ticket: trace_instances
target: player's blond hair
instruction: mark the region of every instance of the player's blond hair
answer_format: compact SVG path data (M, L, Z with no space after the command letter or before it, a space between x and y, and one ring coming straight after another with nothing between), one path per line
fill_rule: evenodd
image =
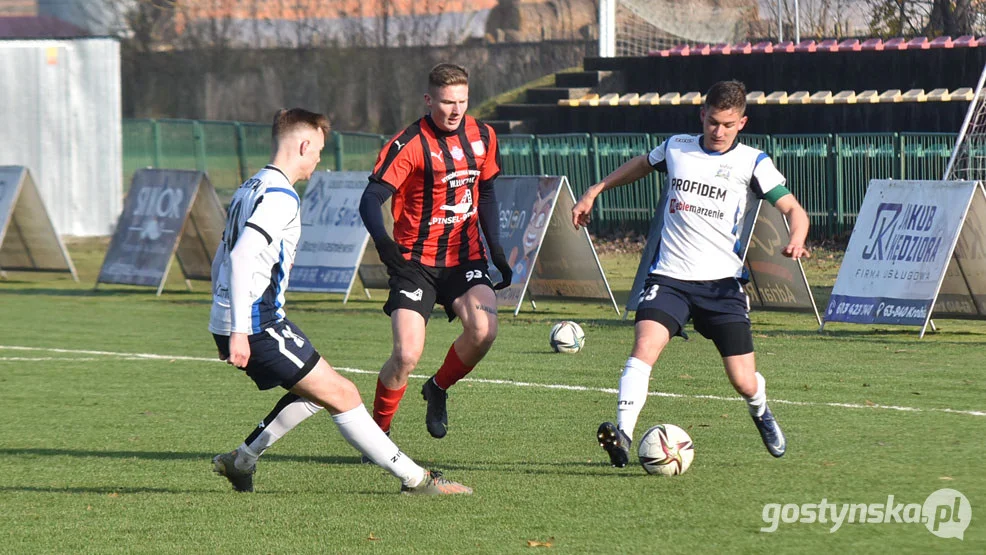
M455 64L447 63L440 63L432 68L429 74L429 88L436 89L448 86L459 85L468 85L468 71L463 67Z

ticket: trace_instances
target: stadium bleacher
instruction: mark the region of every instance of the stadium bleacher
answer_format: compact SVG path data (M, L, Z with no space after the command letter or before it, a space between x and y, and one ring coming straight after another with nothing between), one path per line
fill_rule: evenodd
M704 92L715 80L738 79L747 84L751 121L746 130L759 133L937 132L954 132L959 127L986 59L986 45L974 36L951 37L880 39L828 39L775 42L680 45L636 58L585 58L582 72L557 73L555 87L529 90L526 103L500 105L495 124L500 132L546 133L648 131L657 132L694 128Z

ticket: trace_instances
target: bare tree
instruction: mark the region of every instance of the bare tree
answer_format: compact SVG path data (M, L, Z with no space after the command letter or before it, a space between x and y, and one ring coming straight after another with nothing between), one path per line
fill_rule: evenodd
M871 13L869 29L872 34L883 37L902 36L926 36L931 37L944 35L957 36L982 33L986 28L983 21L986 16L986 1L982 0L866 0Z
M780 5L780 16L783 26L785 39L794 39L796 28L802 37L815 39L828 38L837 39L854 36L865 23L866 19L865 4L856 0L793 0L764 0L760 4L765 20L772 21L771 29L776 31L778 16L778 5Z

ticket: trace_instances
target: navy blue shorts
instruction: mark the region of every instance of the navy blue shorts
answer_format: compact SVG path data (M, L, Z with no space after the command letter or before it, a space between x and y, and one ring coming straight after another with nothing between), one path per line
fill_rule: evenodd
M251 352L245 372L256 384L261 391L279 386L289 390L312 370L321 357L301 330L286 318L256 334L248 336ZM229 357L229 336L213 334L220 355L225 359Z
M728 278L710 281L684 281L664 276L651 274L647 277L637 308L635 321L648 320L656 321L668 327L672 334L685 336L681 329L691 319L697 332L708 338L713 338L712 329L723 324L740 323L749 324L749 301L741 282L734 278Z
M436 302L443 305L450 322L456 317L453 308L454 301L466 293L470 288L480 285L493 286L488 273L488 264L484 261L472 261L454 267L446 268L427 267L415 262L408 262L404 269L397 275L390 275L389 281L390 291L388 299L383 308L388 317L395 309L402 308L412 310L422 315L427 323Z

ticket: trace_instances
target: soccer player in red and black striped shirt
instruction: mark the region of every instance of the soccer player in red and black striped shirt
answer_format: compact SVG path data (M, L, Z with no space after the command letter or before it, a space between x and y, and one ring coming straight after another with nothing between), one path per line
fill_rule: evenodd
M458 65L442 63L430 71L428 91L424 97L429 113L392 138L382 149L361 200L360 213L381 258L388 269L390 292L384 310L392 319L393 351L379 373L372 417L383 430L389 433L391 422L406 389L408 377L417 365L424 348L426 324L436 302L442 304L450 321L459 318L464 330L451 346L441 367L424 385L421 392L428 403L426 425L432 437L443 438L447 432L446 390L471 371L491 348L497 333L496 290L510 285L512 272L500 244L498 211L493 182L500 172L500 160L495 132L489 126L465 114L468 104L468 72ZM392 196L393 238L388 235L383 222L381 205ZM504 277L494 288L487 271L487 255ZM490 252L486 253L480 233L481 226Z

